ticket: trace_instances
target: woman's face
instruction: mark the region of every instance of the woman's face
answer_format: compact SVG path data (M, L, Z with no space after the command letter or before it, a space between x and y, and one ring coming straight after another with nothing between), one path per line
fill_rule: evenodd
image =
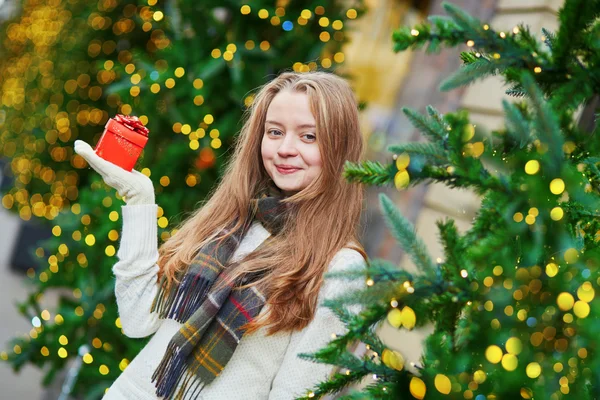
M264 167L276 186L281 189L286 196L291 195L304 189L320 174L322 167L321 156L317 142L315 119L310 109L308 96L303 92L281 91L273 99L268 108L261 146L261 154Z

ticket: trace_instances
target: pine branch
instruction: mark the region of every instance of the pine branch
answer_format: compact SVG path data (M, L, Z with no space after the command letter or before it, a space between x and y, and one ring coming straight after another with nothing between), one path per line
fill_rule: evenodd
M532 135L531 128L528 121L524 117L517 107L513 104L505 100L502 101L506 116L507 133L519 144L520 148L524 148L528 144L535 138Z
M565 66L570 61L573 47L579 46L585 33L586 28L596 20L600 14L600 5L597 1L581 0L570 0L563 3L563 7L558 11L560 26L554 41L553 56L555 62L557 66Z
M419 154L430 158L439 163L450 163L446 156L446 151L442 147L437 144L433 143L426 143L410 142L400 144L392 145L388 147L388 151L398 154L404 153L413 154Z
M385 221L393 235L398 241L400 245L407 253L411 258L417 267L425 274L432 274L435 270L435 264L433 263L423 242L417 237L414 226L405 218L400 213L393 203L383 192L379 197L381 207L385 217Z
M488 76L497 74L499 70L497 63L491 61L484 57L480 57L475 61L460 68L452 75L441 83L439 89L442 91L448 91L471 83L478 79L484 78Z
M443 2L442 5L444 9L452 18L455 22L467 35L476 36L481 36L481 32L483 29L479 20L473 17L457 6L447 2Z
M542 28L542 32L544 36L544 42L548 47L551 50L553 50L555 45L556 40L556 36L551 32L545 28Z
M370 185L374 185L381 186L393 182L394 175L396 171L394 165L384 165L378 162L368 160L361 163L355 163L348 161L345 162L343 176L346 179L351 182L358 182Z
M564 159L562 147L563 145L563 139L558 120L556 115L545 100L543 94L535 82L531 74L524 72L522 76L522 83L531 101L535 115L533 121L533 126L535 127L537 135L540 140L548 145L548 150L549 156L542 159L549 171L553 171L553 175L557 175L559 167Z
M434 119L428 119L423 115L414 110L407 107L402 108L403 113L407 116L412 125L428 137L434 142L443 141L447 135L446 129L439 123Z

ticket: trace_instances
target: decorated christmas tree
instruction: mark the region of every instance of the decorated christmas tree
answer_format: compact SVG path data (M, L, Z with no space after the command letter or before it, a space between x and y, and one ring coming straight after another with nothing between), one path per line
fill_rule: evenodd
M538 40L525 26L517 26L509 32L500 32L449 4L444 5L449 17L434 16L419 26L398 29L394 34L395 51L427 46L426 52L466 44L471 50L460 53L464 65L441 85L445 91L491 75L501 75L515 101L504 101L505 128L488 133L474 127L464 110L443 115L430 106L424 114L407 108L403 112L428 140L424 142L391 144L389 164L369 161L346 165L345 174L351 180L373 185L394 185L399 189L426 182L441 182L453 188L467 188L481 196L481 206L470 229L461 235L452 219L438 221L439 238L444 248L444 258L434 262L412 226L388 197L380 195L381 209L392 233L419 271L411 274L394 260L372 259L367 269L329 275L329 279L365 279L365 288L327 303L348 326L348 333L335 338L325 349L302 357L342 367L339 373L308 392L305 398L317 398L368 378L369 382L363 389L339 398L418 399L595 399L600 397L600 357L598 350L600 300L594 295L600 284L600 145L597 125L578 122L581 109L589 111L600 92L600 1L567 0L558 13L559 27L556 32L545 31ZM399 343L385 343L376 335L376 328L386 320L400 331L431 324L434 332L425 338L421 360L404 360ZM361 358L347 351L347 345L356 340L364 342L368 350ZM349 313L348 305L363 305L360 314Z
M28 336L15 338L0 355L17 370L27 363L48 369L43 384L49 384L71 361L80 362L72 394L85 394L87 399L99 398L146 342L123 336L114 298L112 269L119 237L121 200L72 148L75 138L96 144L108 119L118 113L137 116L150 131L148 143L136 168L153 180L157 195L160 241L169 238L178 223L205 198L215 184L226 161L246 106L253 101L253 90L282 71L334 70L345 60L341 47L346 40L346 23L362 13L362 3L324 0L317 2L261 1L245 2L199 1L48 0L23 1L22 14L2 26L0 40L0 82L1 86L0 131L0 157L8 158L15 183L2 194L2 206L19 214L23 220L37 219L48 222L54 237L34 250L41 264L27 272L37 288L18 309L33 324ZM39 301L48 289L62 290L59 303L56 309L44 309Z

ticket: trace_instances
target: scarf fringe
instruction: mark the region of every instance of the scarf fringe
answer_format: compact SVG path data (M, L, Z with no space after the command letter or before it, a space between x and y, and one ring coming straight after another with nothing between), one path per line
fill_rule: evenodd
M178 290L167 290L165 279L161 283L159 291L152 306L151 311L155 311L159 314L160 318L166 318L173 319L181 323L186 321L198 310L205 298L211 286L211 282L197 274L185 274L177 289Z
M155 386L157 388L156 393L159 396L163 396L167 399L171 399L175 388L176 388L183 375L183 371L186 366L185 362L186 358L178 346L173 343L170 343L159 365L152 376L152 382L156 381Z
M170 343L162 360L152 376L152 382L155 382L156 392L157 396L162 396L166 400L175 400L192 399L196 398L201 391L206 386L186 362L186 357L174 343Z

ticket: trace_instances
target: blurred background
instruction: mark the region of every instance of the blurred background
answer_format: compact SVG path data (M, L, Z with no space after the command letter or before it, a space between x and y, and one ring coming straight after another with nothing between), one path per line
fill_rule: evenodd
M286 69L333 71L349 79L361 103L361 125L368 148L367 158L384 161L393 155L385 150L389 144L421 140L399 109L406 106L422 111L429 103L442 112L465 108L481 129L501 128L503 88L499 79L491 78L463 89L440 94L438 84L461 64L456 50L430 54L393 51L391 36L396 28L416 24L431 14L442 14L440 0L295 1L166 1L0 0L0 267L0 383L4 398L36 399L99 398L146 342L122 336L114 299L111 268L119 242L121 201L71 148L76 138L96 144L108 119L118 113L137 115L150 130L150 139L137 168L154 180L159 208L157 220L161 242L173 234L175 225L210 191L224 166L245 105L252 103L252 90ZM434 258L441 255L434 221L447 216L455 218L459 228L466 231L480 202L474 194L434 185L420 185L400 192L391 187L386 192L415 225ZM455 0L455 4L499 30L509 30L524 21L538 37L542 27L553 30L561 0ZM403 268L412 268L383 224L376 197L380 187L368 191L361 238L369 256L392 260ZM395 328L383 325L380 337L402 351L408 361L418 362L424 328L400 335Z

